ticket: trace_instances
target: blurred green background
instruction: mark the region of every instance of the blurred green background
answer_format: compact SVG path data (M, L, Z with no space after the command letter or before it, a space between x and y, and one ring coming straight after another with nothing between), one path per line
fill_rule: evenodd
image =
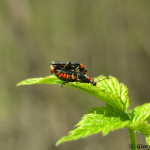
M68 0L12 0L0 0L0 85L0 150L78 150L109 149L114 150L118 149L127 150L130 143L127 129L119 130L111 133L103 138L102 133L81 140L65 143L55 148L55 143L63 136L67 134L80 119L91 107L104 106L103 102L87 94L77 90L65 87L62 88L57 85L38 85L15 87L18 82L25 79L35 77L42 77L50 75L49 67L52 60L57 60L74 61L82 63L88 68L88 76L95 77L102 74L107 76L110 75L117 77L119 81L124 83L129 88L130 104L130 109L149 101L150 83L150 1L147 0L143 1L96 0L76 0L72 1ZM137 134L137 144L145 144L144 136Z

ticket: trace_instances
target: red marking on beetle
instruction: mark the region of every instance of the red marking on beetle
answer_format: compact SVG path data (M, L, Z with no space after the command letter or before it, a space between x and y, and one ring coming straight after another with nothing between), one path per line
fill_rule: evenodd
M80 67L81 69L85 67L84 66L83 64L80 64Z
M65 74L64 73L63 78L66 78L67 76L67 74Z
M72 77L73 81L74 80L78 78L75 76Z
M71 75L67 74L66 78L69 79L70 77L69 76Z
M55 67L51 65L50 70L52 74L56 72L55 69Z
M59 75L60 78L64 76L63 75L65 74L61 73Z

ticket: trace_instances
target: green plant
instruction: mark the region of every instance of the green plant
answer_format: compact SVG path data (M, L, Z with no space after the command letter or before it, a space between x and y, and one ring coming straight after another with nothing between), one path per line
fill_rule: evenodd
M80 122L76 125L74 130L70 131L68 136L62 137L56 144L56 145L60 145L59 144L67 141L76 140L80 138L84 138L90 135L92 135L101 132L105 135L109 133L110 131L119 129L124 127L128 128L131 142L131 148L135 150L137 149L136 144L135 131L137 131L142 134L146 135L146 140L148 145L150 145L150 124L148 124L148 120L150 117L150 103L145 104L137 107L132 110L128 111L127 110L129 106L129 102L128 91L127 87L122 83L120 85L117 79L111 76L110 75L109 79L98 82L97 86L92 86L91 84L83 83L77 82L79 83L71 82L64 85L65 86L71 87L76 89L81 90L101 100L106 103L106 106L101 107L93 108L86 114L83 117ZM55 76L52 75L44 78L33 78L22 81L17 84L17 86L23 85L40 84L60 84L64 82L60 80ZM101 76L101 80L105 78L105 76ZM98 76L95 80L99 78Z

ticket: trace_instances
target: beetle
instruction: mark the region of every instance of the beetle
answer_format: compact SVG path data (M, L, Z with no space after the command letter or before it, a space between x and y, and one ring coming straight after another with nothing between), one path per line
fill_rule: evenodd
M52 74L55 73L56 69L61 69L63 72L63 70L66 71L71 71L78 72L82 74L86 74L87 70L83 64L77 62L67 61L52 61L51 63L50 70Z
M70 71L64 70L66 71L59 69L55 69L55 75L60 79L64 81L66 82L64 83L71 82L79 82L86 83L90 83L94 86L96 86L97 82L93 81L95 80L93 79L92 78L85 75L81 73L77 72Z

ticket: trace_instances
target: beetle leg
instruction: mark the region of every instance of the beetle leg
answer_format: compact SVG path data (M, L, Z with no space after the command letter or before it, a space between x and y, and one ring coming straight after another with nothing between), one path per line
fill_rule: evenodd
M68 64L70 66L71 65L71 61L68 61L64 67L61 69L64 70Z
M78 76L77 74L77 79L76 84L81 81L79 79Z
M72 82L73 77L73 73L71 77L70 75L70 79Z
M62 84L64 83L62 83L58 86L63 87Z
M63 83L59 84L60 87L62 87L64 86L62 85L67 83L65 80L65 83Z
M76 72L77 72L77 71L79 68L79 66L73 70Z
M61 73L62 71L63 70L59 70L58 73Z
M74 73L72 73L71 80L73 80Z

